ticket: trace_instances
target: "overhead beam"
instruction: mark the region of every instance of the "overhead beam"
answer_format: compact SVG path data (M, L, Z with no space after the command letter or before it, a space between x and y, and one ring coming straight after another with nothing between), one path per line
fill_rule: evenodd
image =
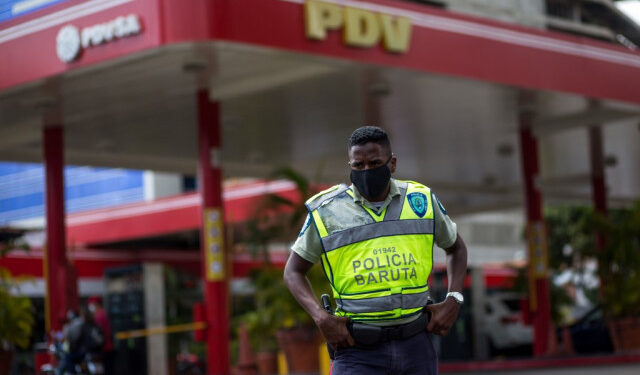
M569 203L585 205L591 204L593 200L591 193L578 193L568 190L556 190L551 192L544 191L545 197L548 197L548 201L551 203L563 204L565 205ZM609 206L618 207L631 208L637 200L637 197L631 196L607 196L607 203Z
M266 90L270 90L276 88L295 82L329 74L336 70L332 66L317 65L307 65L293 68L289 67L275 71L260 72L260 74L249 75L241 79L236 79L225 82L217 81L215 77L211 80L209 89L211 100L224 100L247 95Z
M1 149L28 144L41 140L42 136L42 124L38 122L37 118L35 116L32 120L24 121L8 126L0 128L0 147Z
M579 127L589 127L594 124L600 124L605 125L609 123L624 120L628 120L640 118L640 111L627 109L601 106L590 107L582 111L563 115L544 117L539 117L532 120L532 128L535 136L541 136L563 131Z
M450 215L458 217L462 215L467 215L479 213L484 213L494 211L501 211L520 208L522 207L522 202L521 198L514 198L512 199L503 199L488 203L476 204L468 204L464 205L452 203L447 205L447 210Z
M0 161L11 162L36 163L42 163L43 154L41 149L28 149L24 148L20 149L12 149L0 148Z
M110 116L110 118L122 118L131 124L135 124L146 121L156 119L163 114L167 115L168 111L175 113L179 113L185 118L192 118L191 112L192 108L191 102L178 95L173 96L166 96L159 98L154 98L144 97L136 102L136 107L132 110L122 110L121 103L116 102L112 103L113 107L108 106L98 107L98 106L82 110L75 110L68 114L69 121L67 126L76 128L101 118ZM182 94L189 92L185 90ZM157 111L159 107L162 112Z
M586 186L590 182L591 174L589 173L579 173L570 175L553 177L539 178L536 181L539 188L543 190L547 189L551 189L558 186L562 187L573 186Z
M437 191L445 191L448 193L461 193L477 195L520 195L522 188L520 184L506 185L490 185L479 183L468 183L437 181L433 181L428 184L431 188Z

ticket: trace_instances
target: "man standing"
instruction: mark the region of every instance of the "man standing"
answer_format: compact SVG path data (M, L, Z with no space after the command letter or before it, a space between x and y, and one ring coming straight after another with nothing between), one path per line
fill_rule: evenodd
M461 293L466 273L467 250L462 238L457 234L455 225L429 188L417 182L391 179L391 174L395 172L397 160L385 131L378 127L366 126L355 130L350 137L348 146L351 186L337 185L314 196L306 202L309 213L284 270L284 281L296 299L310 315L331 347L335 350L331 374L437 374L437 358L426 331L445 336L456 319L463 298ZM434 242L447 252L448 294L443 302L430 304L427 281L432 268L432 250ZM306 278L306 273L320 260L332 288L337 307L334 315L327 313L319 303Z

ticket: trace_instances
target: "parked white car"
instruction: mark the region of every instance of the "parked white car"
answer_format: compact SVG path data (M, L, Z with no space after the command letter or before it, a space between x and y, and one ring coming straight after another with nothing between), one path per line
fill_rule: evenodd
M530 325L525 325L521 308L523 296L515 293L502 292L491 294L486 296L485 303L485 312L483 320L483 332L487 337L491 347L497 351L503 351L532 345L533 341L533 327Z

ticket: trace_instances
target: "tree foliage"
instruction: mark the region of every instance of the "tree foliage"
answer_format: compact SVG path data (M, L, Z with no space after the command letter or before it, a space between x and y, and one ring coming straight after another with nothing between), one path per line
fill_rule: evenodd
M35 322L33 307L31 301L28 297L13 294L20 283L30 279L27 277L14 277L8 269L0 267L0 350L4 347L11 347L18 346L25 349L29 344L32 328ZM5 256L8 252L18 248L27 249L28 247L18 241L19 235L6 230L4 230L0 239L0 259Z
M12 290L19 279L14 278L7 269L0 267L0 343L10 346L16 345L22 348L26 348L29 344L31 334L34 323L34 316L33 307L29 298L24 296L11 295Z
M597 259L599 265L598 270L601 282L600 295L604 311L609 317L640 316L640 201L637 201L631 210L618 210L610 211L607 217L594 213L585 217L582 224L586 231L594 236L596 232L603 233L605 240L604 249L600 251L593 246L576 247L577 251L585 256Z
M307 179L297 171L289 167L284 167L274 171L268 178L272 180L281 179L291 182L295 185L296 197L292 199L279 194L267 194L255 211L252 218L246 223L246 235L244 239L253 255L262 259L266 264L270 264L268 249L269 244L277 242L288 242L295 237L307 214L307 210L303 204L304 200L311 196L315 191Z
M588 261L597 260L600 289L587 290L587 295L592 301L601 304L606 315L610 317L640 315L640 200L630 209L620 209L610 210L606 216L599 214L589 207L550 207L545 210L545 220L549 229L549 265L553 273L567 269L571 269L580 274ZM595 240L597 232L605 237L605 244L603 250L597 249Z
M268 249L269 245L276 242L289 243L295 238L308 214L303 202L316 192L314 188L304 176L291 168L277 169L269 178L274 179L282 179L292 182L296 188L296 197L292 199L281 195L268 194L247 225L248 234L244 240L249 246L255 256L263 259L265 265L249 274L255 290L255 310L242 315L238 320L247 326L253 343L257 350L274 350L277 346L275 335L276 330L312 324L312 320L291 294L283 280L283 270L271 265ZM331 291L320 265L315 265L309 273L308 277L317 295Z

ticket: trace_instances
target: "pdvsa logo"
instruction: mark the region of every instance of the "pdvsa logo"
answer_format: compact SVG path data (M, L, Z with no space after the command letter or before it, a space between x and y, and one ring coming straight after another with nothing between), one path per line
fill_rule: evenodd
M139 34L142 30L140 21L137 15L131 14L131 15L119 17L111 21L84 28L81 31L76 27L72 25L66 25L59 30L56 40L56 49L57 55L61 61L68 63L74 61L79 55L82 49L90 48L119 39Z
M80 40L80 34L77 28L72 25L67 25L59 30L56 40L57 42L57 49L56 47L57 55L60 60L67 63L72 61L79 55L81 43Z

